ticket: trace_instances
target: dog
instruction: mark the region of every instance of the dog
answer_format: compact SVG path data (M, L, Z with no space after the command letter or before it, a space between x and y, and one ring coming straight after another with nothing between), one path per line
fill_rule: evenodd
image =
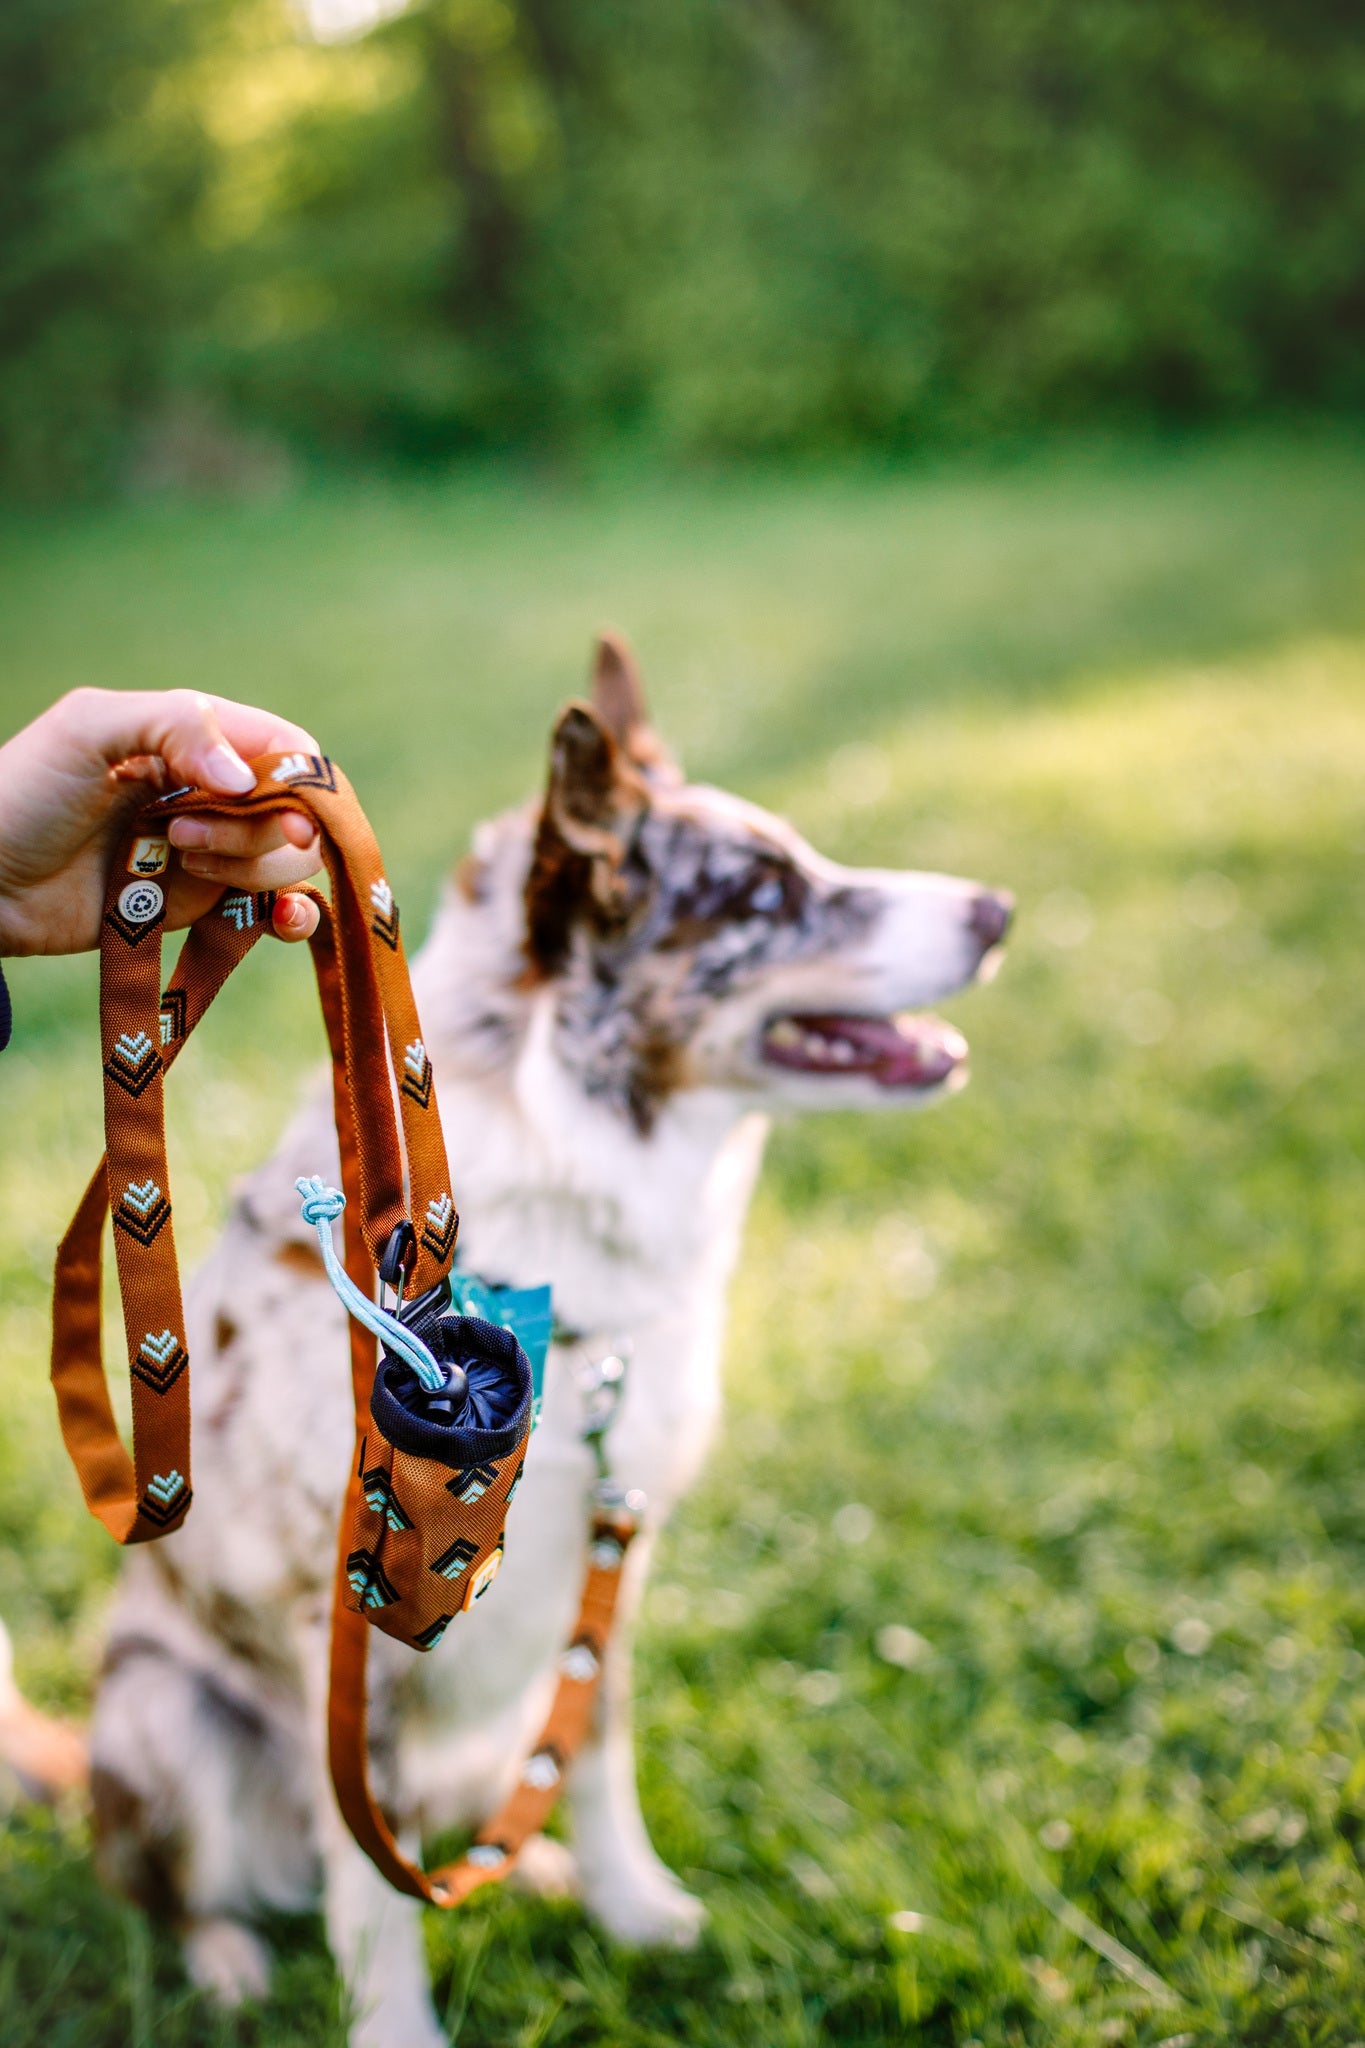
M463 1219L460 1258L471 1272L524 1286L551 1281L561 1326L497 1585L427 1656L374 1633L370 1717L373 1783L410 1853L425 1834L480 1822L510 1791L547 1708L584 1573L592 1457L583 1439L585 1369L614 1351L630 1362L607 1452L615 1479L646 1494L645 1528L630 1550L594 1729L567 1776L571 1847L536 1836L522 1855L522 1880L541 1891L573 1890L612 1938L631 1944L692 1944L704 1912L653 1851L638 1805L631 1733L630 1631L657 1532L700 1470L717 1416L725 1299L772 1111L924 1104L965 1081L966 1042L932 1016L902 1016L966 986L997 956L1011 917L1008 897L955 877L845 868L819 856L782 820L726 792L687 783L650 725L633 657L620 640L602 637L589 701L571 703L555 725L545 799L480 826L412 970ZM186 1298L195 1380L195 1506L182 1530L132 1554L115 1604L89 1741L98 1862L106 1879L181 1930L189 1976L228 2004L266 1991L263 1912L321 1907L350 2003L352 2048L442 2048L427 1981L418 1904L390 1890L339 1820L324 1761L329 1609L337 1522L353 1444L344 1324L293 1189L299 1175L338 1173L329 1095L321 1086L303 1106L273 1158L237 1189L223 1236Z

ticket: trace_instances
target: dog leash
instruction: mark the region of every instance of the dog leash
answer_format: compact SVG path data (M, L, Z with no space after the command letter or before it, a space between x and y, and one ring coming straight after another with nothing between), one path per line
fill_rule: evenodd
M274 895L229 892L189 932L170 986L160 989L170 819L308 810L317 824L332 891L310 944L329 1045L342 1189L300 1181L305 1218L316 1225L330 1274L347 1304L356 1443L339 1534L333 1602L329 1696L329 1764L338 1805L355 1838L394 1887L446 1907L505 1872L554 1804L566 1764L589 1729L624 1561L644 1503L611 1485L598 1437L587 1568L579 1612L546 1724L513 1792L460 1858L430 1874L403 1855L368 1785L365 1667L371 1623L420 1650L434 1647L456 1615L487 1591L501 1562L506 1512L520 1479L531 1422L531 1368L516 1338L498 1322L453 1312L449 1278L458 1227L433 1084L403 954L399 915L371 829L344 775L325 757L294 753L260 760L255 790L228 800L187 788L151 804L124 838L111 867L101 931L101 1021L106 1149L59 1248L55 1274L52 1374L60 1425L89 1509L121 1544L154 1540L180 1526L192 1503L190 1380L165 1147L163 1077L226 980L268 927ZM132 1392L133 1458L115 1425L103 1364L100 1312L103 1222L111 1210ZM375 1302L375 1276L396 1296L391 1310ZM344 1257L338 1262L330 1232L340 1215Z

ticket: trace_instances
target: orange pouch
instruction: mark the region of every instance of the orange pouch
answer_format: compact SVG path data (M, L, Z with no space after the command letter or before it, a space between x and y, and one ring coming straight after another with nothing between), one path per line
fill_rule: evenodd
M412 1365L386 1348L381 1357L370 1400L370 1426L359 1448L360 1491L346 1566L350 1604L380 1629L422 1650L435 1646L457 1613L473 1605L493 1582L503 1557L505 1517L521 1475L531 1416L531 1366L512 1333L490 1323L450 1312L444 1283L402 1316L402 1323L422 1339L447 1375L445 1387L427 1392Z

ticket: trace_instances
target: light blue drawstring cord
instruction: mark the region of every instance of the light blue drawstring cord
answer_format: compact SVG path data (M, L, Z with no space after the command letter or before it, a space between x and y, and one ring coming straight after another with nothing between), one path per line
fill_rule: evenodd
M346 1273L336 1255L331 1226L347 1205L344 1194L316 1176L296 1180L296 1188L302 1198L302 1218L315 1227L330 1283L350 1313L412 1367L426 1392L440 1392L447 1384L447 1374L426 1345L413 1332L363 1294Z

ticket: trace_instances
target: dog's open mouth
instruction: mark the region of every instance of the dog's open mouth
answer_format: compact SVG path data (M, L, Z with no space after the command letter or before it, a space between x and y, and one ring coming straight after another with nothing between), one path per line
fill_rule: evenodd
M965 1071L968 1044L952 1025L930 1015L902 1013L893 1017L794 1012L771 1019L764 1028L761 1044L763 1058L772 1064L808 1074L868 1077L886 1089L927 1089L941 1085Z

